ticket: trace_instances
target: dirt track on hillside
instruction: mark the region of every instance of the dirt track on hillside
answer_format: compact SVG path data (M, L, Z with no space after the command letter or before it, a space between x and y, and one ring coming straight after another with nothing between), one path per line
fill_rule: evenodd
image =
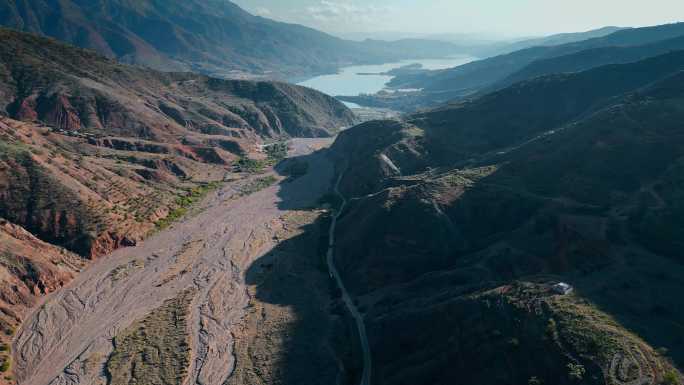
M247 196L240 196L239 187L247 181L236 182L221 189L205 201L201 212L154 236L139 246L120 250L95 263L66 288L46 298L44 305L32 312L18 332L13 345L16 376L19 384L41 385L96 384L105 382L103 375L105 362L112 350L112 339L130 325L188 288L196 292L189 311L191 357L186 384L222 385L235 368L233 327L243 317L249 298L245 285L244 273L252 263L275 246L274 233L281 224L280 219L287 211L312 205L329 188L333 173L332 166L321 154L305 155L326 142L319 140L296 140L292 147L293 156L301 156L309 162L308 174L291 182L278 184Z

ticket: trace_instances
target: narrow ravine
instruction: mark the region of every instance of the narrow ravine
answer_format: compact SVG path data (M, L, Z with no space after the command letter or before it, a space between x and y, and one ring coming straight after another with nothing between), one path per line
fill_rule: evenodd
M339 186L344 175L343 171L334 185L334 193L341 198L342 203L332 219L329 231L329 244L327 254L327 263L330 274L335 280L337 285L341 292L342 298L345 304L355 321L359 335L363 358L363 370L360 385L371 385L372 361L370 347L368 340L363 317L351 298L335 265L334 259L335 239L335 233L337 221L343 212L347 204L347 200L339 190Z

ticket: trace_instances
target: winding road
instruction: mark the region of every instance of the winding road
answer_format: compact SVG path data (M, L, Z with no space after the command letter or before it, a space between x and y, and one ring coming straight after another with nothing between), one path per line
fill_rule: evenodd
M339 175L334 187L334 192L342 199L342 203L333 217L329 231L329 244L327 254L327 263L330 274L334 277L337 285L341 292L343 301L354 319L358 330L363 357L363 370L360 385L371 385L372 361L370 347L368 341L363 317L351 298L335 265L334 260L335 233L337 221L343 212L347 204L347 199L339 192L339 186L344 175L344 172Z

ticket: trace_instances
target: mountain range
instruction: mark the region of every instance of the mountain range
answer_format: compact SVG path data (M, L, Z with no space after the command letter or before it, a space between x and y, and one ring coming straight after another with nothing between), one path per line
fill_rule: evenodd
M459 47L447 42L406 40L391 43L376 41L358 42L340 39L307 27L279 22L249 14L230 1L222 0L199 1L157 0L132 1L120 0L1 0L0 5L0 25L24 31L50 36L128 63L143 65L165 71L193 71L220 77L262 77L283 79L335 72L342 65L389 62L418 56L441 57L455 52Z
M368 122L341 133L331 151L336 160L341 192L349 202L341 215L336 242L338 263L355 301L364 311L374 362L374 384L398 383L559 384L677 384L682 378L673 365L681 366L684 359L684 341L677 321L684 317L677 303L682 284L681 238L684 232L679 198L684 190L681 179L684 156L684 51L676 51L633 63L603 66L582 72L541 76L470 100L411 115L400 121ZM574 289L573 295L558 294L552 286L567 281Z
M4 332L0 338L4 347L29 309L37 303L38 298L67 284L90 262L122 247L133 246L166 226L188 210L188 206L214 189L231 175L239 175L240 161L247 159L257 165L268 161L257 146L264 141L281 141L293 136L329 136L357 120L350 110L333 98L310 89L278 82L215 79L199 74L162 72L122 64L91 51L78 48L48 38L0 28L0 197L0 271L3 277L0 287L0 326Z
M430 72L410 78L395 78L389 85L404 88L422 88L428 91L461 91L476 90L488 85L493 84L522 69L536 60L547 59L576 53L585 50L606 47L622 47L644 45L684 35L684 23L620 30L608 35L565 44L548 46L539 46L528 48L470 63L451 69Z
M548 40L530 40L531 44L538 45L475 61L450 69L429 71L423 70L400 73L389 82L388 87L400 90L406 89L419 91L384 93L379 93L375 95L341 96L340 99L368 106L388 108L409 112L424 108L431 108L455 99L461 99L484 94L524 80L548 74L583 71L600 65L627 63L675 50L683 49L684 24L677 23L651 27L620 29L607 28L580 34L559 35ZM580 39L553 46L554 41L563 42L567 39Z
M452 45L426 40L348 42L310 29L253 16L227 1L0 0L0 33L0 373L0 385L153 384L322 384L645 385L684 384L684 308L680 305L684 279L684 24L625 29L611 28L521 42L514 51L452 69L398 74L393 86L424 88L391 101L366 95L369 102L403 107L410 112L396 119L362 121L335 97L279 81L229 80L222 76L295 76L330 71L343 64L401 59L408 52L443 52Z

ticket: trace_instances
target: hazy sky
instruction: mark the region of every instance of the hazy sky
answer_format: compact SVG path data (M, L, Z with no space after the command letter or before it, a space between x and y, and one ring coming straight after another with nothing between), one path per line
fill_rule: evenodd
M684 20L684 0L233 0L239 5L251 12L274 19L302 24L333 33L346 32L392 31L429 33L482 33L513 36L533 35L587 30L606 25L629 26L644 26Z

